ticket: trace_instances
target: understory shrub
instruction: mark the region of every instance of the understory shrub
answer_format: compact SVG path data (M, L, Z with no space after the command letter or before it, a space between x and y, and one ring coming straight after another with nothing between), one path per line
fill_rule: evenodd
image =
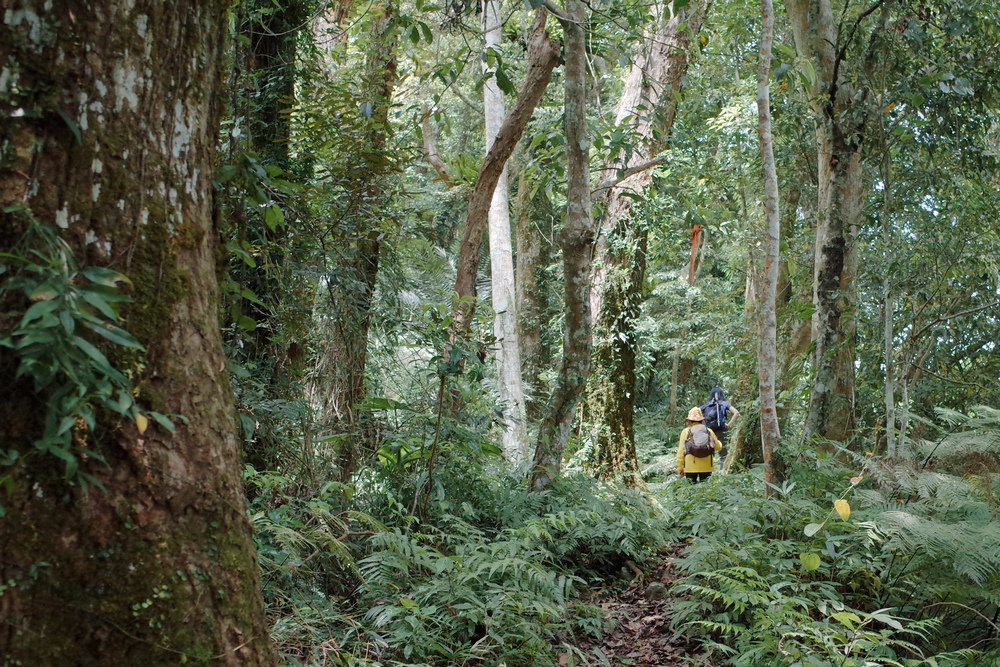
M332 483L306 499L285 492L287 478L248 470L247 481L256 488L253 515L264 574L265 595L274 620L273 632L287 665L472 665L543 666L559 664L559 654L573 654L579 637L599 635L604 622L600 609L578 601L580 590L595 580L616 576L626 563L644 564L667 539L668 514L640 494L577 477L566 478L546 493L529 493L523 480L497 465L444 456L437 473L446 492L432 497L423 522L408 514L411 489L397 489L382 481L361 489Z
M700 485L670 484L660 493L663 504L671 506L680 525L693 538L676 565L686 574L674 587L674 630L727 664L743 666L786 665L999 665L997 621L1000 579L1000 523L992 519L993 491L978 478L951 474L945 469L918 469L912 464L891 466L843 451L836 456L810 449L790 470L790 480L765 498L763 482L755 472L715 477Z

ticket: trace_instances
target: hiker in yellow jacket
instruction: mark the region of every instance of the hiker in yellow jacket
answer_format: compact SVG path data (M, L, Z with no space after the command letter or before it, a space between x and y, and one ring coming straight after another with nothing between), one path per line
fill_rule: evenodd
M693 407L689 412L686 418L687 425L681 432L677 454L678 476L685 476L690 480L696 483L710 477L713 471L713 449L716 453L722 448L722 444L713 431L704 425L704 417L700 407ZM706 456L697 456L689 452L693 446L697 450L696 443L700 443L709 448ZM687 442L691 435L691 443Z

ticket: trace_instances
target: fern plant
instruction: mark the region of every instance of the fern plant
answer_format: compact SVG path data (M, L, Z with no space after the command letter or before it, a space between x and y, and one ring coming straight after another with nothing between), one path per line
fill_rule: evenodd
M980 664L968 660L987 660L997 629L991 617L997 610L999 528L978 478L953 476L942 466L928 470L874 465L861 456L854 462L867 465L864 481L859 479L858 467L846 467L832 457L812 457L808 469L791 470L793 482L780 489L775 498L764 498L762 481L752 474L731 475L699 485L668 485L663 501L673 505L683 527L695 537L677 564L689 574L676 585L675 628L735 665L805 664L826 665L903 664ZM830 519L833 501L843 497L843 488L852 489L853 513L845 520ZM966 442L981 442L975 437L962 435Z

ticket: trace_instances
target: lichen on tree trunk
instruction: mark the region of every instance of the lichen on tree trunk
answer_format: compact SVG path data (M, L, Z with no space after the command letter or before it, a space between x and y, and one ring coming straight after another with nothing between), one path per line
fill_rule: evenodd
M767 495L772 494L772 486L779 481L776 474L775 457L781 437L776 405L777 361L776 345L777 325L776 307L780 252L780 219L778 181L773 145L769 82L774 34L774 16L772 0L761 0L762 29L759 50L757 95L758 117L758 136L764 176L764 205L766 225L764 236L765 255L758 310L759 337L758 360L759 407L764 478Z
M0 526L0 579L8 585L0 599L0 654L13 665L177 665L183 658L192 664L271 665L275 659L263 613L257 564L239 476L239 451L218 326L217 244L212 184L227 15L224 1L189 2L170 6L145 0L123 4L107 0L82 3L0 3L0 61L13 72L17 83L0 93L3 108L23 108L24 114L0 127L0 206L24 205L30 213L6 213L0 231L0 250L12 249L30 218L53 228L68 245L79 265L109 267L130 277L133 285L125 324L147 349L143 355L112 354L132 378L141 406L176 416L174 434L153 423L141 434L132 422L99 412L96 429L77 428L75 436L82 468L98 485L69 484L60 461L35 449L46 396L37 394L28 378L15 378L17 360L6 351L0 362L0 441L21 454L17 463L3 471L9 481Z
M848 77L849 52L859 24L870 12L859 15L853 29L842 32L843 18L837 19L830 0L785 0L798 54L811 62L817 74L816 82L809 91L816 127L818 189L813 301L814 380L805 427L805 437L842 441L848 438L853 428L854 408L854 370L857 282L852 278L857 266L857 227L863 201L862 147L869 113L864 77Z
M525 416L525 404L522 376L522 359L517 326L513 254L509 212L508 171L505 166L501 173L494 191L488 215L491 281L491 299L494 312L494 336L496 340L494 354L496 362L499 398L504 408L506 418L502 436L504 455L515 465L521 465L529 456ZM483 86L486 144L487 152L492 145L504 119L504 98L492 69L483 63L488 76ZM500 52L502 39L501 0L485 0L483 15L483 26L486 48Z
M530 482L532 490L542 490L550 486L561 470L562 456L569 434L577 404L582 394L590 371L592 340L590 301L590 266L594 231L589 176L589 139L586 122L587 85L586 42L587 6L579 0L566 0L567 19L563 21L565 40L565 120L567 155L567 208L564 226L560 232L560 243L563 255L565 314L563 356L557 381L539 429L534 455Z

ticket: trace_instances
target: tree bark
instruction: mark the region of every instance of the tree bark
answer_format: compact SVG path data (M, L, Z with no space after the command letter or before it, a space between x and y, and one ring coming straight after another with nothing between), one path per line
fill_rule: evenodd
M369 438L357 407L364 397L368 338L372 316L371 312L379 266L383 227L366 219L356 221L352 238L343 239L334 259L335 269L326 281L329 314L324 324L326 344L317 372L317 392L321 401L320 423L326 434L333 436L337 467L342 481L348 481L357 469ZM390 0L377 9L369 30L372 42L367 51L364 79L371 82L372 110L365 129L372 163L358 172L364 175L351 194L359 200L354 210L373 210L372 203L385 197L381 190L385 149L391 130L388 114L397 78L397 58L398 32L392 24L397 8L394 0Z
M779 320L781 324L779 332L779 368L776 391L778 397L792 389L798 381L811 339L811 320L799 314L793 302L801 303L811 300L812 284L812 254L809 260L808 281L793 282L789 267L788 258L795 255L795 240L797 236L792 230L798 218L802 193L800 188L793 185L785 190L782 198L785 203L782 207L783 220L781 225L782 245L786 249L781 258L779 270ZM791 406L788 402L778 402L777 415L779 423L787 423ZM816 204L811 199L803 209L801 218L812 221L811 208ZM805 230L798 237L806 238L811 230Z
M549 307L549 281L546 270L551 261L552 250L553 206L544 189L529 181L523 169L520 174L517 198L516 248L517 254L515 283L518 320L518 338L522 353L522 367L526 390L526 421L534 423L541 419L544 402L541 398L542 383L541 374L550 367L552 355L543 333Z
M425 107L422 114L421 123L421 129L423 148L428 161L437 174L437 179L450 186L453 185L451 176L448 171L447 165L441 157L438 151L436 138L431 120L431 112Z
M295 69L297 37L307 18L307 8L301 0L290 0L277 4L267 0L254 0L248 10L258 15L246 19L240 30L248 46L245 50L248 69L253 81L252 110L246 117L250 146L266 164L273 164L285 171L289 168L290 115L286 110L292 105L295 91Z
M257 267L248 267L242 259L230 258L229 274L235 282L253 292L254 298L239 297L239 307L231 310L224 330L230 335L226 342L236 362L250 368L255 380L264 384L269 395L295 401L301 394L296 381L303 371L298 344L290 342L297 324L282 307L288 295L288 267L295 264L297 245L293 235L298 228L293 218L296 207L279 195L277 205L284 210L286 224L275 228L266 224L260 203L249 201L245 191L230 189L222 199L223 217L233 227L223 226L223 232L263 252ZM232 117L240 119L241 137L229 136L230 154L226 160L231 164L241 161L240 149L252 154L262 165L278 167L288 180L292 162L290 154L291 116L288 109L294 105L297 47L300 31L307 18L307 8L301 0L292 0L276 6L269 0L254 0L239 11L240 40L235 49L236 66L231 86L235 97ZM259 423L252 440L244 442L244 460L257 468L270 469L278 464L274 457L288 445L281 424L265 411L252 416ZM232 325L243 315L256 323L251 332Z
M560 56L558 46L551 41L545 30L546 10L538 9L529 40L527 73L514 106L505 118L482 165L469 201L467 216L460 244L456 270L455 291L458 299L455 309L455 335L460 336L467 330L474 305L475 285L483 234L486 227L494 190L507 162L542 96Z
M649 187L656 158L666 147L677 109L677 94L690 59L691 39L697 35L709 4L704 0L694 0L685 8L658 18L630 69L616 115L616 125L628 125L634 137L632 152L615 155L614 164L605 170L604 181L615 185L603 186L596 195L604 199L604 213L596 243L591 306L595 329L593 359L595 372L589 384L587 402L589 418L595 425L593 453L587 468L600 479L620 479L633 484L641 483L636 455L633 419L636 390L635 363L638 346L634 327L640 312L646 263L647 229L634 223L635 196ZM616 174L635 171L620 181Z
M885 410L886 456L891 461L897 457L896 438L896 367L894 359L894 305L891 274L889 270L892 248L892 230L890 220L892 208L891 156L886 135L884 121L880 118L882 160L881 161L881 172L883 203L881 212L883 267L885 267L882 284L883 356L885 375L884 406Z
M773 457L780 443L780 430L776 409L776 334L777 328L776 305L780 252L780 219L778 182L774 154L769 89L769 80L774 32L774 17L772 0L761 0L762 23L759 50L757 93L758 123L758 135L763 168L765 198L764 203L766 224L764 268L764 278L760 295L759 320L758 372L762 452L764 463L764 482L773 486L777 481ZM771 496L771 486L767 486L766 493Z
M814 367L815 376L805 428L806 438L816 437L844 441L853 429L854 396L854 349L856 282L849 277L857 265L856 242L858 221L863 197L861 151L867 117L865 102L866 90L856 90L845 75L847 49L854 34L838 34L838 24L829 0L785 0L798 53L811 62L817 74L817 85L810 91L816 124L818 167L818 196L813 299L815 307L812 338L815 346Z
M500 402L504 406L506 421L502 436L502 448L508 460L517 465L526 460L529 455L526 430L520 347L518 339L513 256L509 210L508 171L505 165L501 172L494 190L488 217L491 276L491 298L494 314L495 354ZM483 87L485 120L486 152L492 147L505 115L503 94L497 83L496 75L487 77ZM500 0L486 0L483 9L483 29L487 50L499 50L501 43Z
M144 353L105 348L118 367L130 376L141 408L174 415L175 432L98 411L94 429L77 422L72 434L82 472L93 477L87 486L67 482L61 460L37 448L48 397L26 377L15 376L17 361L6 347L0 360L0 442L20 456L1 471L6 480L0 531L0 579L7 585L0 599L0 653L10 665L175 665L182 662L229 665L274 665L275 658L263 612L259 576L239 471L239 449L218 324L217 235L212 177L218 133L228 4L220 1L187 2L174 6L143 0L122 4L109 0L57 3L40 17L24 3L5 0L0 3L0 61L18 82L0 93L5 120L0 129L0 251L11 252L29 224L48 226L67 244L79 266L108 267L131 277L126 326L145 347ZM5 335L16 321L0 320ZM7 301L5 312L27 305Z
M563 254L565 314L563 353L559 376L538 433L530 482L532 489L538 491L549 487L561 470L562 456L570 431L576 406L585 387L591 364L592 332L590 305L590 274L594 231L589 173L589 140L586 121L586 108L588 99L586 49L587 6L580 0L566 0L565 9L566 19L563 23L565 59L565 127L567 151L567 207L564 226L560 232L560 242Z

